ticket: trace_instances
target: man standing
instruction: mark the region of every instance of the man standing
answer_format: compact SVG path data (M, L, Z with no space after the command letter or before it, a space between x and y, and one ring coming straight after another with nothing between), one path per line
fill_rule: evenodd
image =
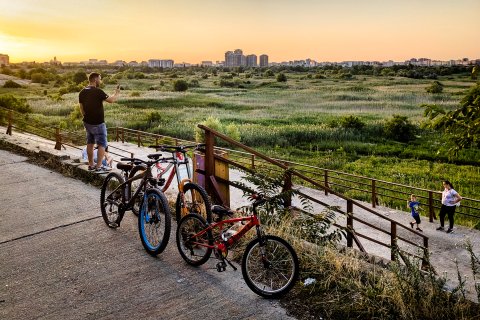
M103 101L111 103L115 102L117 100L119 93L119 85L116 89L115 92L112 96L108 96L103 90L99 88L101 81L101 75L98 73L91 73L89 76L89 85L82 90L79 95L80 110L83 116L83 121L86 132L88 164L89 163L88 169L91 171L103 171L109 169L102 167L102 159L104 159L105 149L107 146L107 129L104 120L104 114ZM93 152L95 142L98 147L98 153L96 166L93 162Z

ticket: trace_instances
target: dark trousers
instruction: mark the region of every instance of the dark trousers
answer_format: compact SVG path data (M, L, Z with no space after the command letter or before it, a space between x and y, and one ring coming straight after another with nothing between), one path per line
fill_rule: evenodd
M440 217L440 224L443 228L444 226L445 215L449 215L448 216L449 221L450 227L448 228L453 229L454 223L454 215L456 207L457 206L447 206L442 204L439 215Z

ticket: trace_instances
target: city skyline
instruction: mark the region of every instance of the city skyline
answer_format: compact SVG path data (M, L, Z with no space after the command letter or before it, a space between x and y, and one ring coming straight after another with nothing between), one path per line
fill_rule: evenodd
M336 2L307 0L294 1L280 0L265 0L259 3L252 0L244 0L238 3L227 3L220 0L190 1L186 0L170 3L146 0L141 3L126 0L119 3L112 0L97 1L87 0L80 2L69 0L62 1L48 0L0 0L0 53L9 54L11 64L26 61L49 61L55 56L63 62L84 61L96 57L109 60L139 61L151 59L169 59L197 64L204 60L221 61L227 48L242 48L246 53L268 54L270 61L278 62L308 58L318 61L405 61L413 57L428 57L434 60L448 60L465 58L478 59L480 51L480 43L475 40L480 29L480 20L475 16L480 10L480 0L437 1L427 0L419 2L415 1L371 0L367 2L340 0Z

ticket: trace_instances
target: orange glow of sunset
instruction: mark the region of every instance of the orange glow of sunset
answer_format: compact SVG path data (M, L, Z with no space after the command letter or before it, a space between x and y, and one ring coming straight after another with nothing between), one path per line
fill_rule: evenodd
M407 0L341 0L335 1L313 0L244 0L237 3L221 0L194 1L190 0L169 1L147 0L140 1L126 0L81 1L65 0L0 0L0 54L9 54L11 62L34 61L50 61L55 55L61 62L70 62L95 59L138 61L153 59L172 59L178 62L198 63L203 60L223 60L225 51L241 48L245 54L268 54L271 61L277 62L309 58L320 61L369 60L385 61L389 60L402 61L415 57L427 57L432 59L445 60L467 57L473 59L480 58L480 43L478 37L480 26L480 0L425 0L421 1Z

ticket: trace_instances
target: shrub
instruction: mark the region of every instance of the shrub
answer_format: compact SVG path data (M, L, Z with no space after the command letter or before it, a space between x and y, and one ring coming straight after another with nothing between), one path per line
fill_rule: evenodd
M4 85L3 87L6 88L22 88L22 85L21 85L16 82L11 80L7 80Z
M274 72L272 70L268 69L264 74L265 77L270 77L274 76Z
M216 131L223 133L233 139L239 141L241 140L240 132L238 126L233 123L227 125L223 125L218 118L211 116L205 120L200 123ZM195 140L198 142L204 142L205 138L203 130L195 126Z
M31 107L27 103L26 99L22 98L16 98L15 96L11 95L7 94L9 95L4 95L0 96L0 107L13 110L22 113L28 113L32 111Z
M150 124L152 123L161 121L162 117L160 112L156 111L154 111L149 113L148 113L146 118L146 122L150 123Z
M358 130L362 129L365 125L366 124L357 117L352 115L348 115L350 116L346 116L340 119L340 126L346 129L354 129Z
M189 82L188 87L194 88L195 87L199 87L200 85L199 86L199 81L197 79L193 79Z
M285 74L283 73L279 73L276 78L277 82L286 82L287 80L287 78Z
M219 86L224 87L235 87L235 82L226 80L225 79L221 79L219 83Z
M33 73L31 76L31 81L34 83L41 83L43 84L48 83L48 80L43 73Z
M186 91L188 88L188 84L185 80L179 79L181 80L176 80L173 85L174 91L181 92Z
M430 86L426 88L426 91L429 93L438 94L443 92L443 84L442 84L438 81L434 81Z
M79 72L81 71L77 72L72 76L72 81L77 85L85 81L89 81L88 80L87 76L85 72Z
M416 128L410 122L406 116L394 115L392 116L394 117L386 122L384 130L387 137L397 141L403 142L407 142L413 140L416 130Z

